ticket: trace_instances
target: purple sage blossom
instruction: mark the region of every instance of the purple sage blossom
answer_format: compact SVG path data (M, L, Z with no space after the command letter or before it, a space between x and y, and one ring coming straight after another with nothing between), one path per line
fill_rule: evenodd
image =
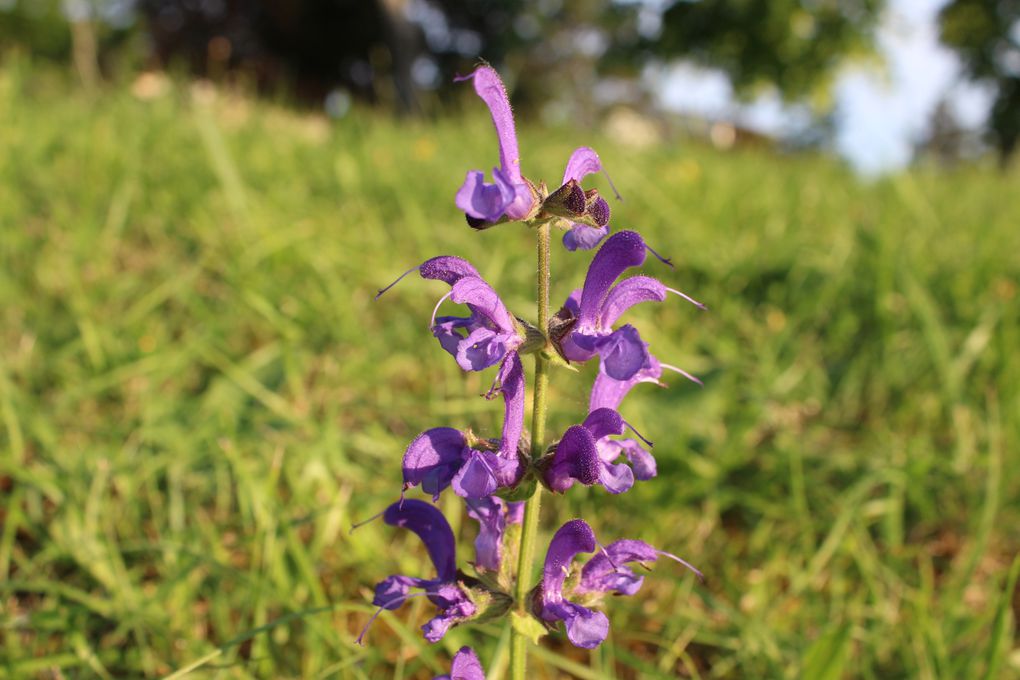
M472 220L479 222L496 222L505 217L510 220L521 220L530 217L538 209L538 197L530 182L522 176L514 119L506 90L497 72L489 66L480 66L472 73L456 80L472 80L476 92L489 108L498 139L500 166L493 169L493 184L485 183L483 171L477 170L468 171L464 182L456 194L456 205Z
M401 575L390 575L376 586L373 604L380 608L365 627L357 641L360 645L369 626L383 609L396 610L409 598L416 596L408 592L412 588L420 588L425 596L439 608L439 614L422 626L426 641L436 642L443 637L450 627L475 615L477 609L457 580L454 536L450 526L440 511L426 502L411 499L392 504L383 513L384 521L390 525L409 529L421 538L438 575L433 580Z
M471 647L464 646L454 655L451 667L451 673L434 677L434 680L486 680L485 673L483 668L477 656Z
M479 371L494 365L516 350L525 340L516 320L494 290L479 274L472 264L461 258L453 256L439 256L430 259L400 275L397 279L376 293L377 299L409 274L417 270L422 278L442 281L451 286L451 291L436 303L430 325L433 333L444 349L454 357L464 371ZM471 313L468 317L435 317L440 305L448 298L459 304L465 304Z
M582 569L580 580L574 590L575 594L610 593L618 595L635 595L643 584L643 576L636 575L631 568L623 565L633 562L639 563L643 566L656 561L659 556L665 556L678 562L693 572L700 580L704 580L703 574L689 563L675 555L658 550L644 541L629 539L621 539L610 544L589 560Z
M554 216L567 218L571 226L563 242L569 250L594 248L607 233L610 214L609 204L595 190L585 191L579 185L583 178L602 169L598 155L589 147L580 147L574 151L566 166L562 186L549 198L521 173L520 158L513 114L505 88L497 72L489 66L480 66L468 76L458 77L457 81L472 80L476 92L489 109L498 138L500 165L492 171L493 183L486 183L483 171L470 169L455 198L456 205L465 213L471 227L482 228L504 221L528 220L534 217L547 218Z
M550 623L564 621L568 638L575 646L590 649L597 647L606 638L609 628L608 618L604 614L565 599L563 588L576 554L593 552L597 546L594 532L584 520L576 519L567 522L557 531L551 540L544 563L542 580L539 586L536 602L536 614L543 620Z
M475 567L481 571L499 572L502 564L504 535L509 524L521 524L523 520L524 502L509 502L495 496L488 496L483 498L468 499L466 502L468 515L479 522L479 533L474 542L476 553Z
M602 643L608 634L609 622L604 614L567 599L568 594L582 596L587 601L601 594L634 595L644 580L623 564L631 562L646 563L653 562L661 555L680 562L703 580L701 573L679 557L657 550L646 543L636 540L622 540L612 543L590 559L581 571L580 578L571 578L570 568L577 554L595 552L598 544L590 526L581 519L567 521L553 536L548 549L543 569L543 578L534 601L534 609L538 617L549 623L564 621L568 638L575 646L591 649Z
M650 277L636 276L624 280L614 286L614 282L626 269L643 264L649 249L640 235L632 231L621 231L607 239L595 256L589 268L582 288L571 295L565 306L576 318L576 324L561 344L565 356L570 360L583 362L597 355L601 358L600 371L613 380L626 381L643 369L652 369L652 357L636 329L628 324L614 330L613 326L623 313L635 304L646 301L664 301L668 292L672 292L702 308L702 304Z
M451 291L438 302L436 309L447 298L467 306L471 313L470 317L433 317L432 332L445 350L451 354L464 371L479 371L498 363L522 344L524 339L517 323L495 291L466 260L452 256L442 256L425 261L418 269L423 278L443 281L451 285Z
M471 447L467 433L448 427L433 428L424 432L413 440L405 452L402 465L405 490L419 485L437 501L442 490L452 485L456 494L466 498L484 498L499 489L516 486L525 472L518 450L524 419L524 378L523 367L517 352L511 352L504 360L497 377L498 386L490 394L498 391L504 397L504 416L502 434L497 451Z
M656 476L656 462L649 452L634 440L615 441L608 438L614 435L622 435L628 426L617 411L607 408L601 408L591 412L583 423L568 428L556 446L555 451L543 464L542 477L547 486L554 491L561 493L570 488L576 482L589 486L600 484L613 494L621 493L631 488L635 479L646 480ZM632 467L622 463L614 463L622 455L626 456Z

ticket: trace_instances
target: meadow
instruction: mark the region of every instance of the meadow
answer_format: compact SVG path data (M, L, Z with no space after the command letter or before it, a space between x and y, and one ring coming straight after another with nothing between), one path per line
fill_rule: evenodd
M425 644L418 630L430 607L420 599L377 619L362 648L353 641L371 613L372 586L390 573L422 574L431 568L417 538L377 522L349 531L399 495L401 454L413 435L438 424L496 434L502 406L480 398L492 376L462 373L429 335L430 310L446 287L411 276L376 302L375 291L429 256L454 253L472 260L518 315L533 319L534 235L515 225L474 233L452 202L465 171L496 163L495 135L480 104L430 121L403 121L360 107L340 121L184 81L140 89L129 82L84 92L65 74L10 56L0 66L0 670L4 677L427 678L448 671L449 658L462 644L474 645L494 680L506 669L508 637L499 624L454 628L438 646ZM949 170L926 167L866 184L833 159L755 149L720 152L680 137L644 150L586 130L532 124L520 129L524 172L554 183L574 146L594 145L625 200L613 203L613 228L636 228L677 267L648 262L643 270L707 303L707 313L673 300L631 311L656 355L701 377L704 388L673 378L667 390L641 385L624 402L624 416L655 443L660 477L612 499L599 486L543 502L541 552L552 530L571 515L588 517L603 542L633 536L683 556L707 574L703 586L676 565L658 563L638 595L610 602L611 636L595 653L573 648L557 633L533 656L533 678L1017 678L1020 562L1020 176L980 163ZM585 405L591 366L553 374L551 429L562 431ZM553 248L553 300L562 300L582 280L588 257ZM439 501L467 547L476 530L449 495Z

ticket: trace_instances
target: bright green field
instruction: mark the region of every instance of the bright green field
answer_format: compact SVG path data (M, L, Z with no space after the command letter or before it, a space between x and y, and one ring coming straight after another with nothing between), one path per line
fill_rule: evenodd
M447 287L411 277L377 302L374 291L426 257L447 252L471 259L519 315L533 319L534 236L519 226L472 233L451 200L467 169L495 164L495 140L480 102L436 123L404 123L364 110L336 124L230 94L198 94L183 84L152 100L138 100L126 85L89 96L53 73L7 59L0 78L0 677L156 677L190 667L191 677L432 678L463 643L475 646L493 678L503 677L508 641L497 624L456 627L439 646L426 645L417 630L432 610L421 598L379 618L361 648L353 640L368 618L373 584L390 573L433 576L418 539L378 522L348 531L398 496L402 450L417 432L438 424L498 433L501 404L480 399L492 375L464 375L429 335L430 309ZM613 633L595 654L574 649L557 633L533 656L533 678L1020 678L1015 621L1020 515L1020 174L1002 176L989 167L917 172L868 186L830 160L749 151L723 154L680 140L640 152L579 130L527 127L521 141L525 173L555 183L573 146L595 145L626 201L613 204L615 228L634 227L678 265L673 271L652 260L643 269L709 304L707 313L676 300L637 307L629 315L660 358L700 375L704 389L671 377L669 390L640 386L623 404L623 415L654 441L661 475L620 496L579 488L543 503L541 552L552 530L569 517L585 516L604 543L631 536L684 556L707 573L705 586L672 563L659 562L638 595L607 603ZM559 431L582 418L592 367L553 375L552 430ZM588 257L553 250L554 301L580 284ZM476 530L449 493L441 503L468 548Z

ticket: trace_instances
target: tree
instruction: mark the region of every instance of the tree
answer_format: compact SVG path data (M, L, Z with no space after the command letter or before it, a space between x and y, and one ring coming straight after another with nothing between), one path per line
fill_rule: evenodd
M1020 133L1020 0L953 0L940 11L939 22L942 42L957 52L967 73L972 79L993 84L998 90L987 122L990 141L998 151L1003 164L1007 163L1016 149Z
M702 65L722 70L729 76L738 94L750 94L760 85L773 84L787 101L803 99L829 84L846 55L871 52L873 42L873 29L884 5L883 0L771 0L764 2L753 0L683 0L674 4L665 11L658 45L661 55L687 58Z

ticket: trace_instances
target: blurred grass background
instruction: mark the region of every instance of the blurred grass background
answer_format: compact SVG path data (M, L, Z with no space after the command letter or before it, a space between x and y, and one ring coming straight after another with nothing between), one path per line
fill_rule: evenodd
M65 74L11 58L0 71L0 671L11 677L275 677L425 678L446 671L454 650L471 643L494 679L505 669L508 639L499 625L458 627L433 647L417 631L431 607L420 599L378 619L361 648L352 642L370 614L371 587L388 573L431 574L418 539L378 522L347 532L397 497L402 449L415 434L437 424L498 433L501 405L478 398L492 377L462 374L428 334L429 311L446 287L412 278L374 302L374 291L426 257L444 253L467 256L523 317L532 318L533 236L517 226L476 233L467 228L451 200L466 170L495 163L495 140L483 107L430 123L403 121L361 110L339 123L199 85L113 86L100 95L76 89ZM833 160L749 150L726 153L683 142L640 151L568 129L521 129L524 171L555 183L573 146L594 145L626 200L613 203L615 229L634 228L677 263L673 271L651 260L643 270L709 304L706 314L675 300L630 312L657 356L703 377L704 390L677 378L666 391L642 385L623 403L624 416L655 442L660 476L619 497L583 488L543 505L543 540L569 516L587 517L603 542L638 537L691 560L709 577L703 587L673 564L657 564L639 595L609 602L610 641L590 654L554 635L534 657L534 678L982 678L1020 677L1016 632L1020 470L1020 177L980 165L949 171L920 169L865 186ZM553 374L553 431L581 418L593 365L576 374ZM553 251L555 301L581 282L588 257ZM467 548L476 530L449 495L441 502Z

